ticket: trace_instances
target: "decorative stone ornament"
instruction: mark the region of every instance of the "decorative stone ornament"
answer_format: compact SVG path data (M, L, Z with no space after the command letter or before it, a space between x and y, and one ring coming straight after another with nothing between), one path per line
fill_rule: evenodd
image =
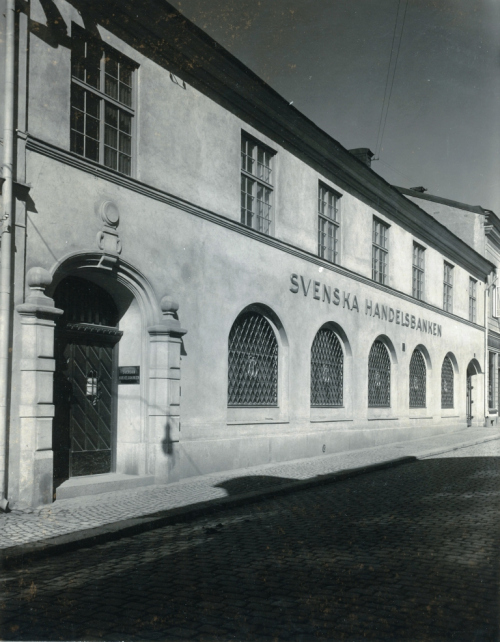
M105 199L97 202L95 208L97 213L104 225L98 233L96 238L98 247L102 251L103 255L99 263L99 267L106 269L112 269L115 265L122 250L122 246L117 229L120 219L120 214L117 205L111 200Z

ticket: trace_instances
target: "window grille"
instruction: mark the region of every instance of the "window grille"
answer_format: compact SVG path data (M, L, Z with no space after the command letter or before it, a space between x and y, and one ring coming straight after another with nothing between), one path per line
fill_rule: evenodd
M410 397L409 404L410 408L426 408L426 367L425 360L421 351L415 348L410 361Z
M272 197L273 193L272 182L272 152L246 136L242 136L241 143L241 223L266 234L271 234L272 214Z
M424 294L424 255L425 249L421 246L415 243L413 245L413 256L412 279L412 296L422 301Z
M387 282L388 242L388 232L389 226L378 219L374 217L373 221L372 242L372 277L374 281L384 284L388 283Z
M248 312L240 315L233 325L229 336L228 393L228 406L278 406L278 345L276 337L270 323L261 315L254 312Z
M391 368L390 356L386 347L381 341L377 340L373 344L369 354L368 371L368 403L369 407L390 407Z
M442 364L441 377L441 407L444 409L454 407L454 369L450 358L446 356Z
M134 64L126 60L116 51L89 37L82 30L76 30L72 40L71 127L71 151L127 175L131 175L132 155L132 123L134 115L133 102L133 82Z
M323 258L333 263L338 263L339 227L339 196L332 190L320 184L318 196L318 255Z
M443 294L443 308L445 311L452 312L453 310L453 266L447 263L444 263Z
M328 329L322 329L316 334L311 350L311 406L319 407L342 406L343 402L343 371L344 359L341 344L334 332Z
M489 351L488 368L488 404L489 410L496 410L495 401L496 401L494 392L495 388L495 370L496 372L495 363L495 353Z
M476 323L477 303L477 282L474 278L469 278L469 320Z

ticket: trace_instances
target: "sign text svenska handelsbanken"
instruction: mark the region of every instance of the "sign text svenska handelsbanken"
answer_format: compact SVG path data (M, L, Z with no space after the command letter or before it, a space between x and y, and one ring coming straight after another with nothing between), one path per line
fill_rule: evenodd
M291 274L290 280L291 284L290 290L294 295L301 291L306 298L310 293L312 298L318 300L348 309L360 313L357 296L345 291L322 284L318 281L306 280L302 275ZM374 317L391 322L439 337L442 337L442 326L436 323L422 319L399 309L377 303L373 303L371 299L365 299L364 311L366 315Z

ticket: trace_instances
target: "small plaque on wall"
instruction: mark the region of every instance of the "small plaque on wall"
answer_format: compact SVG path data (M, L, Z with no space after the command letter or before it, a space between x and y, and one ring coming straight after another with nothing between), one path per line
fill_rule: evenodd
M140 384L140 366L125 366L118 368L118 384Z

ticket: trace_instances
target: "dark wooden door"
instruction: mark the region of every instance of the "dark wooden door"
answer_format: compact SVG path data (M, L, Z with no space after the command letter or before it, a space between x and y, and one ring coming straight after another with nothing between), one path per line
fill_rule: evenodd
M467 407L466 411L467 417L467 426L471 426L473 417L472 410L472 403L473 405L472 394L473 387L472 384L472 377L469 375L467 375L467 382L466 387L467 391L466 400Z
M113 470L114 432L116 417L116 361L118 346L122 333L117 329L119 316L115 303L109 293L96 284L70 275L57 286L54 296L57 307L64 311L56 324L55 349L56 369L54 379L54 394L55 414L53 424L54 488L71 476L77 476L108 473Z
M58 363L56 393L56 414L54 420L54 478L64 479L73 476L99 474L111 472L113 465L113 437L116 381L114 361L115 361L116 339L110 341L104 336L99 336L99 328L94 328L94 336L83 336L76 333L61 337Z

